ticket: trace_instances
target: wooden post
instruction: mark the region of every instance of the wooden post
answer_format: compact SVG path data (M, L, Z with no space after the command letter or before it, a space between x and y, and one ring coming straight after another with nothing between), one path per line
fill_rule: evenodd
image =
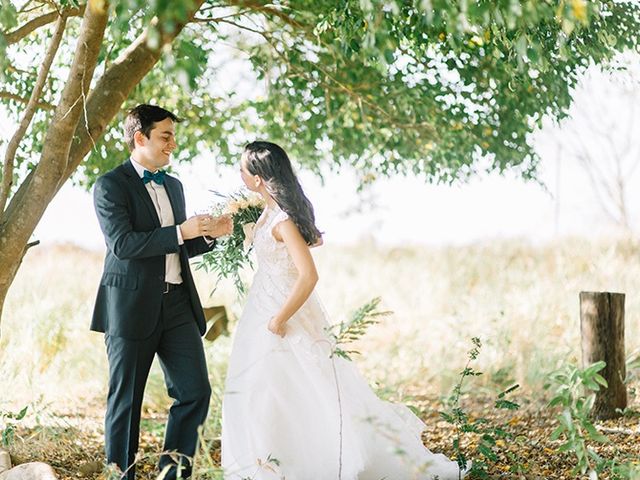
M625 381L626 374L625 361L624 326L625 321L624 310L625 294L605 292L580 292L580 309L583 367L599 361L606 361L606 368L600 372L608 383L608 387L597 392L592 414L596 419L606 419L620 416L616 409L623 410L627 405L627 395Z

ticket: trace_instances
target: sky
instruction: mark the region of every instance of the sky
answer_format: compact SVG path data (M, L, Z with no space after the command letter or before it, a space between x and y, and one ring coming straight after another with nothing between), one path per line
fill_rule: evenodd
M620 230L606 215L597 197L607 197L600 180L615 170L612 152L625 153L621 166L629 165L629 173L622 176L627 184L628 223L634 228L640 227L640 174L630 168L640 161L640 139L637 118L640 114L640 74L637 68L627 73L603 73L596 69L590 69L575 93L570 119L559 126L548 123L532 139L541 158L539 183L525 181L513 174L482 174L463 184L450 185L429 185L420 179L411 177L380 178L362 194L357 192L357 175L347 167L334 174L326 170L324 183L307 171L298 172L302 185L315 207L318 227L324 231L325 243L344 244L374 242L383 245L458 245L514 238L536 243L552 241L563 236L588 236L592 238L617 234ZM62 242L97 250L104 249L104 243L93 209L91 193L67 183L53 200L31 238L44 245ZM211 190L230 192L241 186L238 168L221 166L210 157L201 157L188 164L173 165L185 187L188 213L195 213L207 208L214 200ZM573 153L584 150L592 155L599 180L593 183ZM6 141L16 127L0 114L0 134Z
M538 186L496 176L475 180L467 185L454 187L426 185L417 179L394 178L381 180L365 194L365 202L356 191L357 183L356 175L350 171L343 171L341 175L329 174L324 185L314 176L306 172L300 174L304 190L314 204L318 226L325 234L325 242L345 244L353 244L363 241L372 241L386 245L421 244L461 244L497 237L551 238L553 233L554 200ZM90 194L67 184L54 200L34 233L34 239L39 239L42 243L69 242L93 249L101 248L103 241L94 212ZM188 213L193 214L207 208L215 198L210 190L230 192L240 187L240 178L235 169L218 168L209 161L200 160L191 166L179 166L176 170L185 187Z

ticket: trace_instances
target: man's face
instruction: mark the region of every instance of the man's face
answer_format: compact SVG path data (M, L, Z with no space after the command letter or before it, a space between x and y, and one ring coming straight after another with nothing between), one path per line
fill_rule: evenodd
M150 132L149 138L140 132L137 133L136 150L139 150L140 158L148 164L144 167L150 167L156 170L169 165L172 152L178 147L175 141L175 127L174 123L169 117L163 120L155 123L153 128Z

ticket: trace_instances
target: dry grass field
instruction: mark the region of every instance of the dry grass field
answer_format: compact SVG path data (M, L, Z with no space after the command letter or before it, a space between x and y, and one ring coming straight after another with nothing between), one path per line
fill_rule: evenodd
M463 247L380 248L371 243L352 247L325 246L314 252L320 275L319 292L333 321L345 321L351 312L374 297L382 296L382 307L394 313L372 327L356 347L363 353L355 361L380 395L395 400L429 399L435 403L449 393L465 363L471 337L480 337L484 345L474 368L485 373L470 383L470 395L485 400L514 382L522 385L518 395L536 408L543 408L549 394L542 387L548 374L565 363L580 363L578 294L582 289L626 292L626 350L630 359L640 348L640 245L631 241L605 241L593 243L578 239L568 239L554 244L535 246L516 241L503 241ZM99 453L82 457L88 448L98 453L106 387L106 362L102 336L88 331L93 302L101 271L102 255L70 246L37 247L30 251L9 294L4 314L0 344L0 412L15 412L28 404L31 413L21 422L25 429L14 449L18 459L63 449L66 463L56 465L63 478L76 476L74 469L92 459L99 461ZM170 402L165 392L160 369L155 365L146 391L144 446L161 434L163 414ZM224 337L206 345L214 396L208 436L214 439L219 428L218 407L232 337ZM242 309L230 285L223 284L210 296L215 281L202 271L195 272L204 305L224 304L236 319ZM68 433L82 429L88 436L70 439Z

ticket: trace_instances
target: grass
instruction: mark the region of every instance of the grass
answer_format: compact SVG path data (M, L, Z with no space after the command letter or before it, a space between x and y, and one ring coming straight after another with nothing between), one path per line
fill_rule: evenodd
M494 242L470 246L438 248L414 247L385 249L369 243L351 247L325 246L314 252L320 274L319 293L333 321L345 321L351 312L373 298L382 297L381 309L393 311L354 346L364 354L355 358L362 372L385 398L444 397L456 381L471 337L481 337L484 346L474 368L486 373L473 382L477 394L492 393L512 383L519 383L527 397L544 400L543 379L552 371L568 361L581 361L578 294L582 289L626 292L626 354L640 349L640 293L636 290L640 276L639 244L629 241L590 242L570 238L555 244L536 246L517 241ZM88 416L101 424L106 392L107 369L102 336L88 330L96 290L101 273L102 255L67 246L30 249L6 302L0 346L0 411L18 411L27 404L36 414L27 415L26 422L47 424L47 412L53 411L67 419L56 425L55 434L64 437L69 428L66 422L78 421L78 415ZM206 346L214 394L208 430L213 438L219 431L219 405L231 338L224 337ZM195 274L205 305L225 304L236 319L242 311L230 285L222 285L211 299L207 294L213 287L214 280L200 271ZM169 402L158 364L153 367L145 398L145 416L152 418L165 412ZM160 420L147 420L151 430L161 429Z
M383 385L443 394L453 386L469 337L478 336L483 340L484 347L476 368L486 373L483 379L486 384L516 382L533 391L539 391L545 376L566 360L581 360L578 293L582 290L601 290L626 292L627 353L640 347L638 316L640 312L640 294L634 294L638 285L640 266L635 261L639 250L636 244L616 242L593 244L580 240L570 240L558 244L538 247L516 242L501 242L467 247L430 249L401 248L382 251L372 245L317 252L321 276L320 293L332 315L339 318L346 312L376 296L382 296L384 309L393 311L394 315L372 329L358 347L366 354L358 361L369 378Z
M444 394L452 387L469 338L479 336L485 344L477 368L486 373L482 382L504 384L514 381L537 392L545 375L567 360L580 360L578 293L583 289L626 292L626 337L628 354L640 347L640 294L634 295L640 276L640 265L635 260L640 250L637 244L625 242L591 243L575 239L539 248L515 241L454 248L404 248L382 249L370 244L353 247L324 247L314 252L321 277L318 290L332 321L345 321L351 312L377 295L382 297L382 308L394 314L372 328L356 348L365 354L355 359L371 381L388 388L414 389L433 394ZM106 362L102 336L88 331L103 256L68 246L58 246L29 252L7 299L0 341L0 391L11 391L14 402L23 403L45 396L49 401L92 397L105 392ZM230 285L222 285L212 298L206 298L214 283L203 271L195 272L204 305L225 304L236 319L242 311ZM211 369L223 368L231 343L228 337L207 345ZM148 388L150 402L165 390L156 367Z

